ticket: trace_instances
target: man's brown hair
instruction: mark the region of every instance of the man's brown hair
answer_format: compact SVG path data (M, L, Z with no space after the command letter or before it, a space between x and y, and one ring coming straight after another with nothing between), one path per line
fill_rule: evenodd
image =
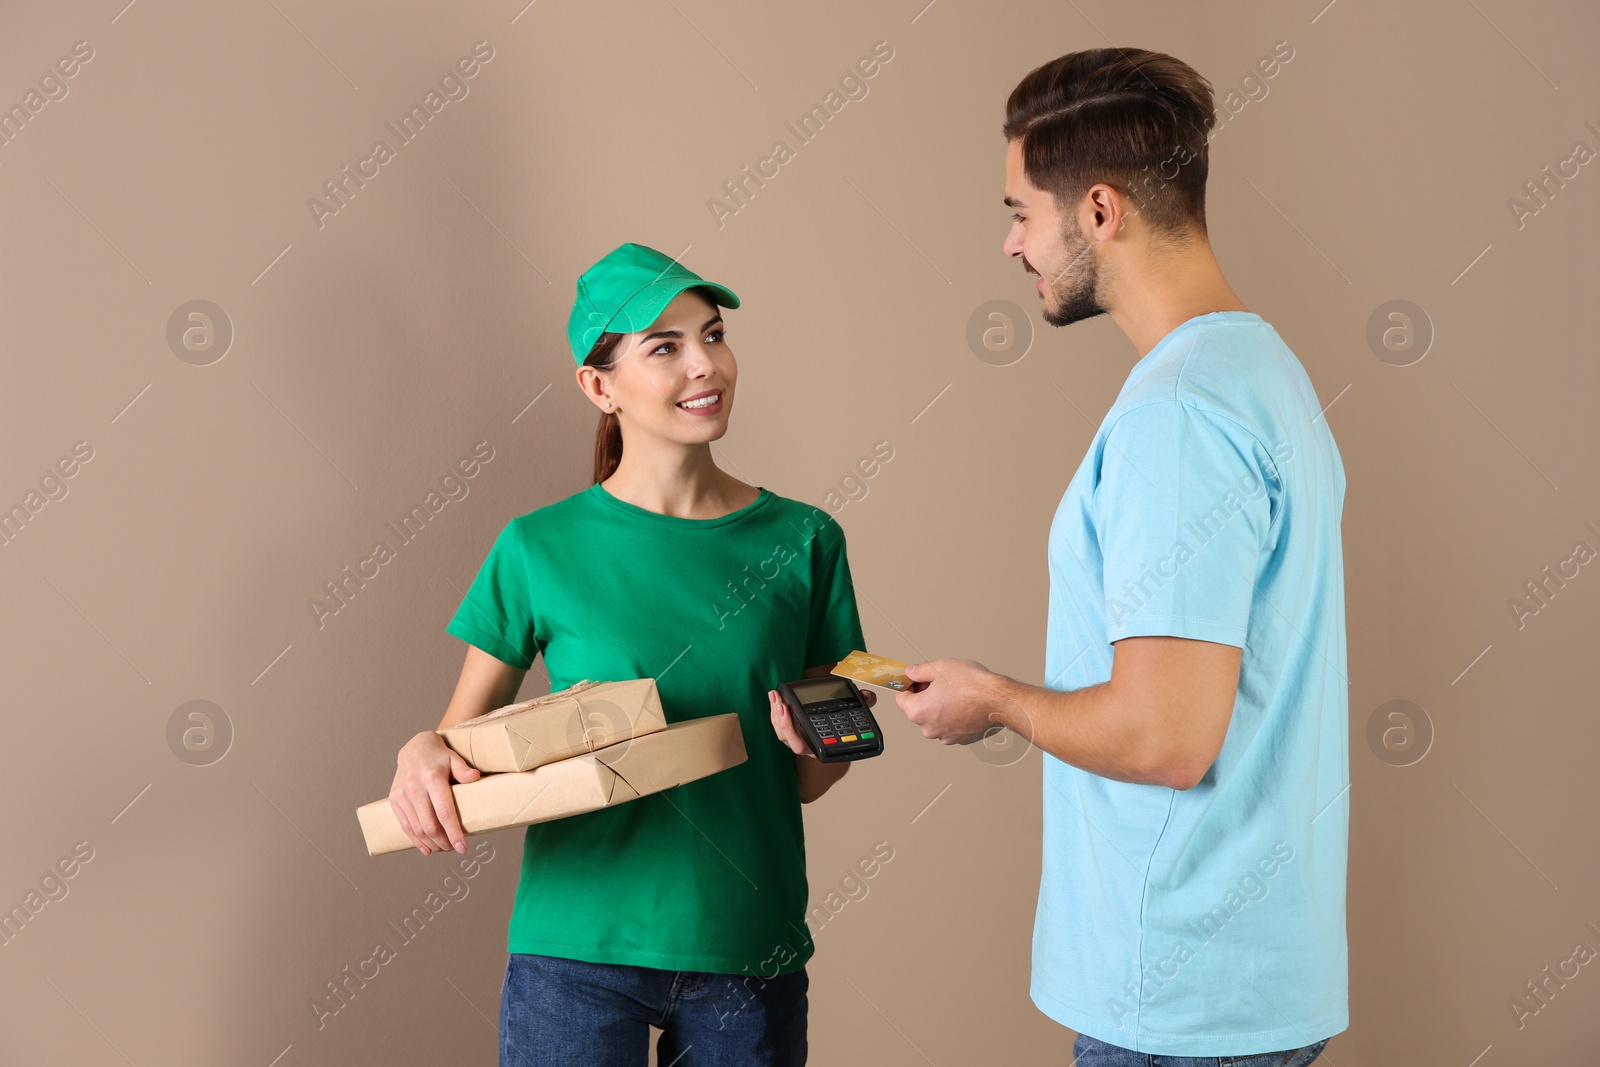
M1004 134L1008 142L1021 138L1024 172L1031 184L1052 194L1061 209L1069 211L1093 184L1106 183L1134 202L1136 211L1159 237L1206 234L1204 196L1208 167L1208 137L1215 120L1211 82L1182 61L1163 53L1131 48L1100 48L1066 54L1033 70L1020 81L1007 100Z

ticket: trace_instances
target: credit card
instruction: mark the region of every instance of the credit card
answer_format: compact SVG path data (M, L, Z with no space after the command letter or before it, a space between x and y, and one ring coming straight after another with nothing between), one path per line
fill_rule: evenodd
M905 675L906 663L861 651L852 651L849 656L839 662L832 670L832 674L868 684L898 691L911 690L912 683Z

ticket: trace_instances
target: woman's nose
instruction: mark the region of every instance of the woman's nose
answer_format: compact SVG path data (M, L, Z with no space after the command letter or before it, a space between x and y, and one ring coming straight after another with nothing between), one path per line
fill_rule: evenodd
M685 363L685 371L691 377L704 377L711 371L713 364L709 354L702 348L698 346L693 346L689 349Z

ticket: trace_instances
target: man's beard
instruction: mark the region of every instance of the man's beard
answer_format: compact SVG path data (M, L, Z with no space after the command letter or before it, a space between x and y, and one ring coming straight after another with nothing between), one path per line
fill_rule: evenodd
M1066 326L1107 312L1099 302L1096 291L1098 284L1098 261L1075 218L1068 218L1069 226L1064 226L1064 247L1067 265L1058 277L1046 281L1054 306L1047 299L1043 313L1044 321L1056 327Z

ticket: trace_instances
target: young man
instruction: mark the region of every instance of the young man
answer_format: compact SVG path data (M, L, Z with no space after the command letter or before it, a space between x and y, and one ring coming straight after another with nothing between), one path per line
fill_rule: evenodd
M895 701L928 738L967 745L1001 724L1044 750L1044 847L1030 995L1045 1014L1077 1032L1077 1067L1309 1064L1348 1022L1345 917L1348 743L1341 517L1345 482L1341 459L1306 372L1282 339L1227 286L1209 245L1203 207L1212 88L1194 69L1168 55L1133 49L1099 49L1065 55L1025 76L1007 102L1006 204L1016 213L1003 247L1037 278L1045 320L1057 327L1109 313L1139 356L1064 495L1050 530L1046 687L1028 686L968 660L943 658L910 666L914 689Z

